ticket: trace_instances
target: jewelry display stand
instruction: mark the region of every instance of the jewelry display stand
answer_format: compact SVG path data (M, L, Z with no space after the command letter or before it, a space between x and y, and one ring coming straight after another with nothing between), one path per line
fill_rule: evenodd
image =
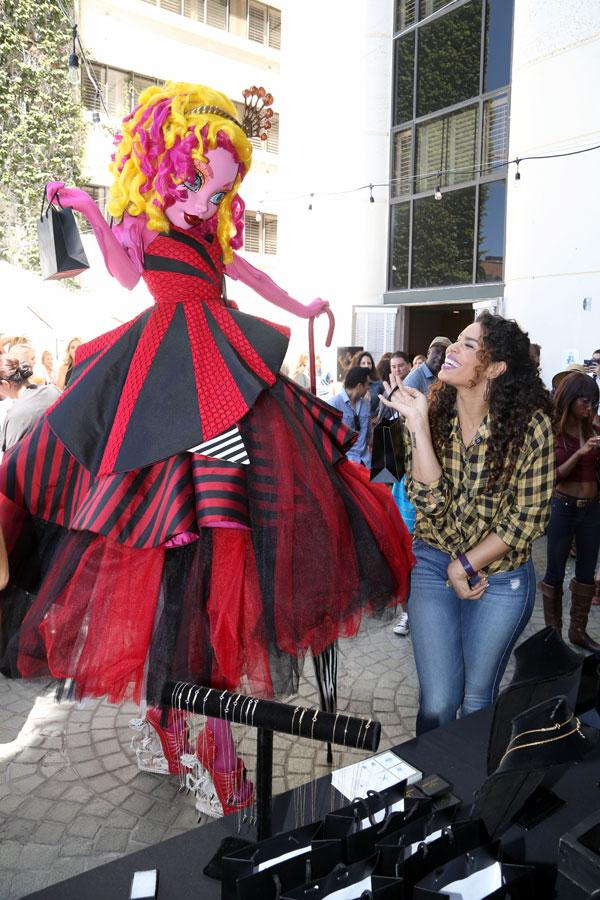
M379 722L287 704L271 700L264 700L247 695L181 682L165 684L162 696L165 726L169 708L181 713L202 715L256 728L257 732L257 763L256 786L257 816L257 837L259 841L271 836L272 769L273 757L273 735L275 731L294 736L374 753L379 746L381 727Z

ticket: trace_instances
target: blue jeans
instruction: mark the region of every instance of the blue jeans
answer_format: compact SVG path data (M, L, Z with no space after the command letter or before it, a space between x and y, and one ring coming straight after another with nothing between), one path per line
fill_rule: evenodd
M417 563L411 574L411 590L408 604L412 641L420 688L420 703L416 726L417 735L454 720L459 710L463 716L493 703L513 647L532 614L535 597L535 572L531 560L514 570L489 576L489 586L480 601L461 600L446 583L450 555L419 540L414 540L413 549Z
M547 531L547 568L543 580L546 584L554 586L563 586L566 564L574 537L576 551L575 574L576 581L583 584L593 584L600 543L600 502L579 508L555 497L552 500L551 516Z

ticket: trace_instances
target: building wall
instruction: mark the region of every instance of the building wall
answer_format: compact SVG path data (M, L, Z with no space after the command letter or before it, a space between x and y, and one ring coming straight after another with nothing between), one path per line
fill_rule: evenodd
M507 206L505 315L516 318L529 332L532 340L542 345L542 367L545 380L564 367L567 350L574 350L580 362L600 346L600 256L598 246L600 207L599 171L600 150L575 156L551 160L525 162L520 165L521 180L514 181L514 166L509 176ZM584 0L520 0L515 4L510 139L510 157L554 153L600 144L600 107L596 88L600 81L600 3ZM591 298L591 310L583 310L583 298Z
M326 0L290 0L282 4L282 84L285 90L285 107L282 111L280 135L280 167L282 183L288 187L290 200L281 206L280 261L288 290L306 301L318 295L329 300L336 316L335 345L352 344L352 305L380 304L385 287L388 187L373 188L374 203L369 203L369 190L312 199L313 211L308 211L310 192L338 192L371 183L388 183L390 97L391 93L391 33L393 12L391 0ZM306 347L306 325L295 323L293 339L295 349ZM318 343L322 346L323 325L319 325Z

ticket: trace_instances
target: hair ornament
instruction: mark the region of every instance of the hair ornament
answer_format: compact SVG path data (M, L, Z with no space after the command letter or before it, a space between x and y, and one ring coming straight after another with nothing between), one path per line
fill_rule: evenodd
M271 127L270 119L273 115L272 105L274 101L273 96L262 87L252 86L242 92L245 104L242 127L248 137L260 137L261 141L267 139L267 132Z
M244 110L241 122L231 114L216 105L206 105L192 108L191 113L199 115L208 114L217 115L235 123L249 138L258 137L262 140L267 140L267 132L271 127L270 119L273 115L272 105L274 101L272 94L268 93L264 87L253 86L242 91L244 99Z

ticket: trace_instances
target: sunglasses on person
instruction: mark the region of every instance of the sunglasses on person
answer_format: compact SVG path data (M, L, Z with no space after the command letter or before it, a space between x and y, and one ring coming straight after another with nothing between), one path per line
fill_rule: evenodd
M355 411L353 414L353 427L356 432L360 431L361 426L361 422L360 417Z

